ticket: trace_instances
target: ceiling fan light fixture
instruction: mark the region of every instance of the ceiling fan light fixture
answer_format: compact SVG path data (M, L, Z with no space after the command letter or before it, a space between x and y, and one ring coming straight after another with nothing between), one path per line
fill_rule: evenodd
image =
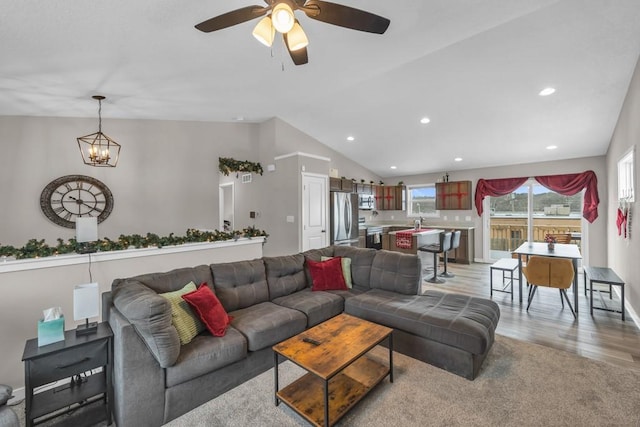
M287 35L288 39L288 46L291 51L296 51L305 47L308 46L309 42L307 37L299 23L296 19L294 25Z
M260 20L254 29L252 33L255 38L260 42L268 47L271 47L273 43L275 35L275 29L269 16L267 16Z
M294 27L295 19L292 8L286 3L282 2L273 7L271 18L273 25L278 32L283 33L288 33Z

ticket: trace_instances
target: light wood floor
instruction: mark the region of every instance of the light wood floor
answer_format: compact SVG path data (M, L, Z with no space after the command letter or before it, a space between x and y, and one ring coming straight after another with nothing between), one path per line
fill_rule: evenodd
M509 294L494 291L492 299L500 306L501 316L496 332L501 335L558 349L640 371L640 332L627 311L625 323L621 319L621 314L597 310L590 316L588 294L584 296L583 275L579 273L579 305L578 320L575 320L567 306L563 310L558 289L539 288L529 310L526 311L527 292L526 281L523 287L523 304L519 305L517 280L514 287L513 303ZM455 278L448 278L445 284L432 284L424 281L423 290L432 288L486 298L490 298L489 264L476 263L469 265L449 263L449 272L456 274ZM608 301L608 295L604 296L606 303L619 308L619 299L614 291L613 302ZM494 271L494 288L498 287L502 277L501 272ZM573 291L569 289L568 296L573 305L574 298Z

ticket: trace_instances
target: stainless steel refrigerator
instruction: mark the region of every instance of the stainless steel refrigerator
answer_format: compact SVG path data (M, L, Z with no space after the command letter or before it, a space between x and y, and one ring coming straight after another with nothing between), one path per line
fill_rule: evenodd
M331 228L331 245L343 245L358 246L358 195L354 193L336 192L331 192L331 216L330 220Z

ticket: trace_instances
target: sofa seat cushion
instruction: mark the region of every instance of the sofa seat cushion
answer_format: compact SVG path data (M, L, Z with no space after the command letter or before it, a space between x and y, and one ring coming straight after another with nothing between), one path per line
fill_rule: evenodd
M311 291L309 288L286 296L274 299L272 302L278 305L297 310L305 314L307 318L307 327L314 326L330 318L343 312L344 306L344 299L337 295L323 291Z
M495 331L500 315L499 307L494 301L457 294L451 294L430 290L423 295L407 295L376 289L349 299L345 301L345 312L367 320L467 351L473 354L484 354L493 344Z
M233 319L231 324L243 334L247 340L249 351L256 351L276 344L305 330L307 322L306 316L299 311L277 305L271 302L265 302L228 313Z
M166 387L172 387L224 367L239 360L244 359L247 355L247 342L244 336L238 331L229 326L225 335L221 337L215 337L206 332L197 336L188 344L182 346L178 359L174 365L166 369Z

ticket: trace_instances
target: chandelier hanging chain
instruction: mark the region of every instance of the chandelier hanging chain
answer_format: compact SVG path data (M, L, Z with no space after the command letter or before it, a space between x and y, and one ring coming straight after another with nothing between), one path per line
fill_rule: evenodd
M98 99L99 103L99 108L98 112L99 116L99 128L98 132L101 133L101 105L102 99Z

